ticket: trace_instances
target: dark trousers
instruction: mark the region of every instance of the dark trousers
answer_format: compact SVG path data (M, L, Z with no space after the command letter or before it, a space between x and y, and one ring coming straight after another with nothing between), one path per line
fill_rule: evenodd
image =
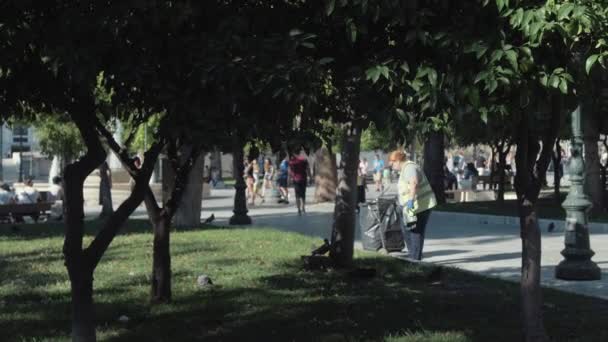
M404 231L404 238L408 251L408 255L410 259L417 260L421 260L423 251L424 242L426 227L430 214L431 210L427 210L416 215L417 219L416 223L407 224L403 223Z

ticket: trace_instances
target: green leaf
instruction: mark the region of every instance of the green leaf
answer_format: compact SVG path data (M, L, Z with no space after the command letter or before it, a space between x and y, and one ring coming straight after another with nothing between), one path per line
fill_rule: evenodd
M504 0L496 0L497 7L499 12L501 12L505 5Z
M560 83L560 78L558 76L554 75L552 75L549 80L549 86L553 88L558 88Z
M505 52L508 61L511 65L512 68L516 71L518 70L518 66L517 53L513 50L509 50Z
M334 58L328 57L324 57L319 60L319 64L322 65L328 64L334 61Z
M381 74L388 80L389 78L389 68L385 66L381 66L383 67L380 67Z
M548 75L544 74L543 75L540 80L540 82L543 86L547 87L548 85L548 79L549 81Z
M406 114L402 109L398 108L397 107L396 112L399 118L400 119L404 121L408 119L407 118Z
M523 18L524 12L523 8L519 8L512 17L510 22L513 26L517 27L521 25Z
M589 56L587 60L586 59L585 69L587 73L588 74L589 74L594 64L596 63L600 56L599 54L596 54Z
M559 88L560 90L563 94L567 94L568 92L568 85L566 80L565 79L561 79L561 80L559 84Z
M292 29L291 31L290 29L289 35L293 37L294 36L295 36L299 35L303 33L304 32L298 29Z
M575 5L572 3L566 3L562 5L561 5L558 11L558 20L562 20L569 16L570 12L573 10Z
M348 30L349 38L351 42L352 43L356 42L357 36L357 28L355 24L351 19L350 22L348 26Z
M487 72L480 72L476 77L474 81L474 84L476 84L480 82L481 80L485 80L487 76Z
M326 6L325 11L327 16L329 16L333 13L335 6L335 0L326 0Z
M428 78L431 85L434 87L437 85L437 81L438 77L437 73L434 69L430 69L428 74Z
M486 125L488 122L488 114L487 110L483 110L481 111L480 112L480 117L483 123L484 122Z
M498 85L498 83L496 79L491 79L488 86L488 90L489 94L491 94L497 89Z
M407 74L410 72L409 64L406 62L405 62L400 66L403 71Z
M371 68L366 71L366 78L367 80L371 80L375 84L378 80L381 74L381 68L376 66L376 67Z

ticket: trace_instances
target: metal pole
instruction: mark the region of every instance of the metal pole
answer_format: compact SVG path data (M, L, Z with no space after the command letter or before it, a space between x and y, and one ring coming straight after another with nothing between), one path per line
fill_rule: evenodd
M18 180L19 182L23 182L23 137L21 134L19 137L19 147L20 145L19 154L19 175Z
M572 280L601 280L601 270L591 259L595 253L590 249L588 222L588 211L592 205L584 190L585 167L582 152L583 148L582 115L589 115L589 111L593 109L588 99L572 113L572 128L571 157L569 165L569 172L571 185L568 196L562 205L567 214L565 232L565 247L561 252L565 259L556 267L555 275L557 279Z
M234 215L230 218L229 223L231 225L250 225L252 222L251 218L247 215L246 190L247 187L243 175L244 168L243 143L238 134L239 134L238 130L235 130L233 138L233 166L234 170L233 175L235 179L235 187L234 210L233 209Z
M3 148L3 135L4 125L0 125L0 181L3 181L3 161L4 157Z

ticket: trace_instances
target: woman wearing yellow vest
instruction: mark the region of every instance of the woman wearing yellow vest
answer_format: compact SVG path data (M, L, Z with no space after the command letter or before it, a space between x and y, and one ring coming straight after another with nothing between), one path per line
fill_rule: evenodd
M396 150L390 154L389 159L393 169L400 171L400 175L398 183L398 198L399 204L402 208L403 225L404 237L410 259L421 260L425 234L426 225L432 208L436 206L436 199L432 189L426 177L418 165L408 159L406 153L400 150Z

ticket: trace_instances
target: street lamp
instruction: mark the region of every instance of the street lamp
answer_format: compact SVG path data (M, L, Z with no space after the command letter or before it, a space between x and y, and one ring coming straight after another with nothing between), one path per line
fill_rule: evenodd
M246 193L246 186L244 178L244 167L243 144L242 139L238 136L239 132L235 129L233 139L233 175L235 179L235 192L233 216L229 220L229 225L249 225L253 222L248 215Z
M572 113L571 121L572 125L571 158L569 166L570 188L568 196L562 205L566 212L565 247L561 252L565 259L557 266L555 273L556 278L566 280L601 280L601 271L597 264L592 261L591 257L595 254L590 248L588 221L588 211L592 204L584 191L585 166L582 153L583 145L583 134L581 124L583 115L589 115L589 111L593 109L591 105L587 100Z
M23 138L22 131L21 129L17 131L20 132L19 139L19 173L18 180L21 184L23 181Z

